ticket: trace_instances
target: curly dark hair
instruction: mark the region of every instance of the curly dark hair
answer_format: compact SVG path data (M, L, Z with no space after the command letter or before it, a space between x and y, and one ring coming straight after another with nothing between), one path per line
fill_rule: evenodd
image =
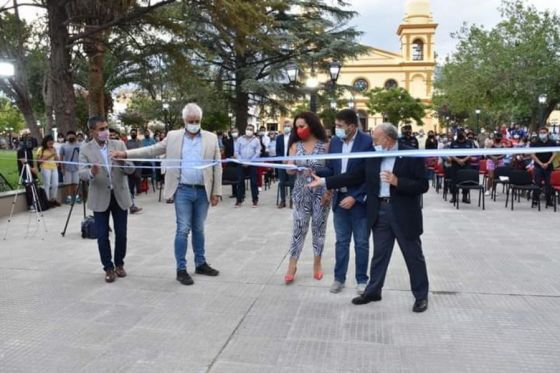
M293 129L290 135L289 143L288 144L288 148L298 141L301 141L297 133L296 123L298 119L303 119L309 127L312 134L315 138L323 142L327 142L328 140L327 135L325 129L322 124L320 119L315 113L311 112L303 112L296 115L293 122Z

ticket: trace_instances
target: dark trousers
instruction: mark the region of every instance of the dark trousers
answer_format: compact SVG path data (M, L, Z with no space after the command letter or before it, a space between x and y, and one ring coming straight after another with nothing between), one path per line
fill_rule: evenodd
M288 175L286 171L287 170L279 169L277 170L278 174L279 182L278 188L280 188L280 201L284 203L286 202L286 185L288 185L290 189L294 190L293 189L295 181L295 175Z
M253 202L258 202L257 172L256 167L250 166L245 167L242 165L238 165L237 172L238 177L237 192L237 202L240 203L244 201L245 197L245 179L248 175L250 179L251 193Z
M551 165L547 170L537 166L535 166L534 171L534 180L536 185L540 187L544 185L544 190L547 203L551 204L552 202L551 179L552 169ZM540 198L540 191L535 191L534 193L533 200L536 201Z
M112 191L111 198L109 206L107 210L102 212L94 212L95 226L96 226L98 247L101 260L104 270L112 269L116 266L120 266L124 265L124 259L126 255L127 237L127 210L121 209L116 200ZM114 263L113 265L109 236L109 216L112 215L115 235L115 248Z
M417 300L428 298L429 284L426 265L422 250L422 246L420 237L409 239L405 237L402 231L401 224L395 217L390 204L381 202L378 218L373 227L374 253L371 261L370 276L370 280L363 296L372 296L381 294L394 245L396 239L400 247L409 272L412 293Z
M459 170L470 169L471 169L470 165L467 164L463 166L461 166L457 164L453 164L449 170L450 172L451 183L450 188L453 198L454 198L457 191L456 189L457 179L457 174ZM463 199L465 199L466 198L468 194L468 190L463 189L462 193L463 195Z

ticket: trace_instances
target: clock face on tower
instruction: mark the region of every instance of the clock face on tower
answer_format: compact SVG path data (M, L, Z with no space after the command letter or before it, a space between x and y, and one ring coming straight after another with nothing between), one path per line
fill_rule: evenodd
M360 92L364 92L368 90L369 86L368 82L364 79L362 78L358 78L360 79L355 80L353 86L356 90Z

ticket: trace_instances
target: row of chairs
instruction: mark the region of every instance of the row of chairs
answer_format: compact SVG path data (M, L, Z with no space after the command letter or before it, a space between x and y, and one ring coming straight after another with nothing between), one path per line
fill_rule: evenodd
M525 170L514 169L509 167L498 167L494 172L494 176L491 199L496 202L496 187L501 183L503 191L506 193L506 209L510 204L511 210L514 210L514 205L516 199L520 203L522 193L526 193L529 200L533 193L542 191L541 186L535 184L532 173ZM479 194L478 206L485 210L485 195L484 191L490 187L488 184L488 173L485 160L480 160L480 170L471 169L459 170L456 177L456 194L454 197L456 209L459 209L459 192L463 190L478 190ZM447 201L447 194L451 180L446 178L444 166L438 162L434 164L428 164L428 168L434 175L432 183L437 193L443 189L443 198ZM551 178L551 184L553 195L553 208L556 213L560 197L560 171L553 171ZM537 202L539 212L541 209L540 198ZM479 181L482 176L482 183Z

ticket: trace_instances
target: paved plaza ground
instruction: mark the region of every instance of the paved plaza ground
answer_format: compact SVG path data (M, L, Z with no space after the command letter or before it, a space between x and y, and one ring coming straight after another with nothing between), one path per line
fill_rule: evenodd
M425 233L423 239L431 284L430 309L421 315L410 312L413 302L402 254L396 249L389 270L382 302L356 307L349 302L355 295L352 264L347 288L339 295L328 293L333 278L334 236L331 216L324 258L325 279L317 281L312 278L312 252L308 238L294 285L283 285L292 220L290 209L275 209L276 186L262 194L259 208L234 209L231 198L212 210L207 221L207 257L210 264L222 271L218 278L194 276L195 286L181 286L175 279L173 251L174 206L157 202L157 194L152 193L137 199L145 212L129 217L129 248L126 264L129 276L112 284L104 283L95 241L80 238L80 210L73 215L66 238L60 236L68 210L65 206L45 213L48 236L42 241L32 214L18 214L9 226L8 239L0 242L0 372L210 372L214 373L289 372L555 372L560 370L560 262L559 229L560 212L532 210L524 201L513 212L504 208L504 196L499 194L497 202L488 202L484 212L472 205L457 211L432 190L424 198ZM2 236L6 228L6 218L0 224ZM189 246L189 268L192 272L192 253ZM29 226L31 236L24 239Z

